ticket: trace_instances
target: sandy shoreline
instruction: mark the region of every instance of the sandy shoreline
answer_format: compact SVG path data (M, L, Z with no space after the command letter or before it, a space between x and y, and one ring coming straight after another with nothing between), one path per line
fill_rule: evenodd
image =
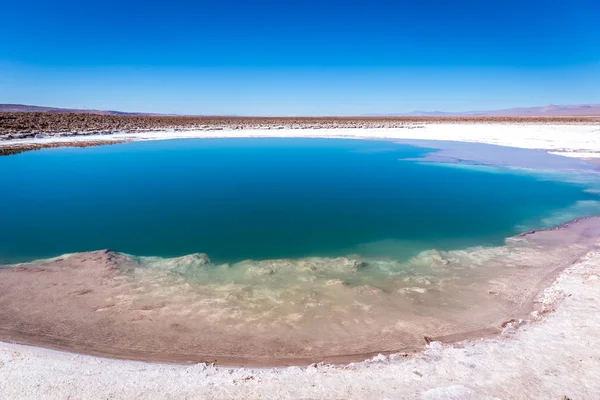
M351 285L338 280L318 282L315 274L344 271L357 279L363 260L317 258L294 260L245 261L227 268L228 281L241 274L247 278L233 285L220 286L184 278L183 271L206 274L223 268L212 264L206 255L196 254L171 259L135 258L108 250L73 254L0 269L0 340L36 345L87 354L148 361L188 363L206 362L238 366L272 366L305 365L315 362L344 363L362 360L378 353L417 352L429 341L451 342L496 334L510 321L527 317L536 308L534 300L565 268L595 248L600 240L600 217L586 217L555 228L528 232L509 239L503 247L442 252L426 250L409 262L427 266L424 276L406 277L393 275L382 281L369 280ZM297 285L283 288L283 292L262 282L264 295L257 288L240 283L256 278L261 282L276 275ZM310 319L297 318L304 313L310 313ZM371 268L379 268L377 261L370 261ZM266 297L277 299L263 306ZM352 319L369 323L348 324ZM282 302L287 305L276 312ZM290 297L291 290L299 294Z
M304 368L294 367L269 369L217 367L205 364L196 364L191 366L155 364L99 358L0 342L0 392L10 399L31 399L35 398L62 399L72 397L127 399L171 399L182 398L197 399L258 398L273 397L293 399L300 398L359 398L488 399L499 398L522 399L561 399L563 395L575 399L595 399L600 388L596 375L600 359L600 340L597 334L600 328L600 253L597 247L568 267L538 299L541 309L525 320L507 324L498 338L470 340L452 345L442 345L437 342L431 343L423 354L414 356L402 354L390 357L379 356L370 361L342 366L315 365Z

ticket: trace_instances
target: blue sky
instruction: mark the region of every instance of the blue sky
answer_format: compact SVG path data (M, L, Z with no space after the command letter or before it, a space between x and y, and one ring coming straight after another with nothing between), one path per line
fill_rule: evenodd
M98 2L21 0L2 4L3 21L0 30L0 103L22 103L54 106L173 113L249 115L352 115L430 110L460 111L549 104L600 103L600 4L597 0L493 1L479 0L457 1L308 1L296 2L274 1L106 1Z

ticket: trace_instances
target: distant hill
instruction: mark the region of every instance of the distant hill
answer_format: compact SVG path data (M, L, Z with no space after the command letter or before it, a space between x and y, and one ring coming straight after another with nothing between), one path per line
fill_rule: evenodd
M416 111L405 113L381 114L367 114L366 116L382 117L399 116L447 117L487 117L499 116L510 117L542 117L546 116L550 117L567 116L579 117L588 116L600 116L600 104L581 104L577 105L551 105L540 107L529 107L493 110L458 112L434 111ZM76 109L49 107L15 104L0 104L0 112L35 112L58 113L71 113L124 116L155 116L176 115L174 114L166 114L116 111L108 110L80 109Z
M437 116L441 117L446 116L522 116L534 116L538 117L543 116L600 116L600 104L582 104L578 105L551 105L540 107L527 107L495 110L479 111L457 112L429 111L416 111L404 114L395 114L393 115L416 116L429 116L433 117Z
M134 112L127 112L107 110L81 109L74 109L50 107L28 105L14 104L0 104L0 112L35 112L58 113L70 113L87 114L110 115L129 115L134 116L167 115L165 114L142 113Z

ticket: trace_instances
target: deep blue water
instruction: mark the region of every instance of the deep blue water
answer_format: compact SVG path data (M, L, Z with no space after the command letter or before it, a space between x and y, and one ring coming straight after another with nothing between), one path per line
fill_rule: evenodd
M0 262L14 262L58 255L64 253L110 248L135 255L174 256L203 251L217 262L316 255L336 256L360 253L364 255L404 257L428 248L449 249L477 245L500 245L506 237L517 233L520 224L538 221L581 200L597 200L599 196L584 192L585 187L571 183L542 180L524 174L494 173L462 168L448 168L400 160L424 155L427 149L376 141L313 139L206 139L144 142L85 148L59 148L24 153L0 158Z

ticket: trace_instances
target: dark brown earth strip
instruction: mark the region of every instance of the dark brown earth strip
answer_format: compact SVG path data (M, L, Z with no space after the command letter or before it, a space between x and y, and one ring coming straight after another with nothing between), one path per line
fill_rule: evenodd
M216 116L150 116L128 115L105 115L74 113L12 112L0 113L0 139L32 138L40 134L54 135L73 134L108 134L116 132L135 132L162 129L204 129L208 130L231 129L280 129L284 128L291 129L363 128L392 128L415 127L421 124L452 123L488 123L553 124L600 124L600 117L238 117Z
M29 151L45 149L46 148L71 147L76 147L80 148L116 144L129 142L125 140L104 140L102 141L80 141L66 142L46 143L14 144L9 147L0 147L0 156L5 156L17 154Z

